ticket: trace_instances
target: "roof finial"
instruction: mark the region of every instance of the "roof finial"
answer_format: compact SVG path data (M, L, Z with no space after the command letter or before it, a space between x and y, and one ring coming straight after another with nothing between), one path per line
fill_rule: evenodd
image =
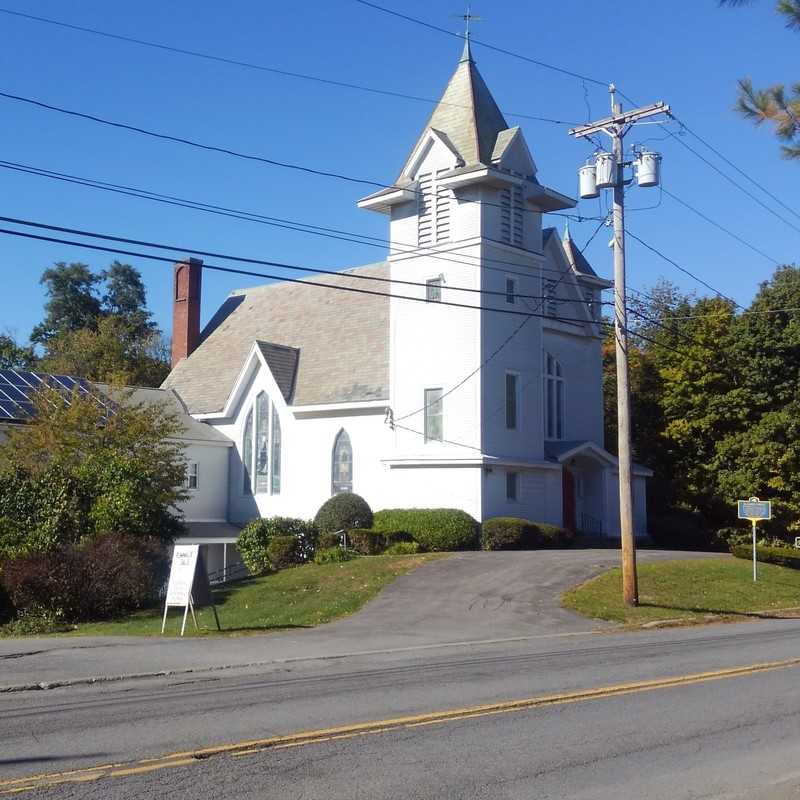
M564 241L568 241L572 239L571 238L569 227L569 218L567 218L565 222L564 234L563 239Z
M471 52L470 40L471 34L471 23L477 21L481 21L481 17L471 13L471 2L468 1L466 13L462 15L457 15L458 18L464 21L466 26L464 34L465 43L460 63L467 62L474 63Z

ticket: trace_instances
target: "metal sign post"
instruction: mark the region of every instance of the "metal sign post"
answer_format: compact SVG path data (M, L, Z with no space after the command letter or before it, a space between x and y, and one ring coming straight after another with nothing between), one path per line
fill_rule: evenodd
M772 519L770 501L762 501L757 497L752 497L748 500L738 500L738 518L751 520L752 527L752 548L753 570L753 581L757 582L757 522Z

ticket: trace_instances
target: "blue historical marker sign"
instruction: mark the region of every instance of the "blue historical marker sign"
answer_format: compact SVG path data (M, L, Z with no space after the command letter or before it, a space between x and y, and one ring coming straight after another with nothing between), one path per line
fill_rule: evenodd
M762 501L752 497L750 500L738 500L738 518L752 520L767 520L771 519L771 501Z

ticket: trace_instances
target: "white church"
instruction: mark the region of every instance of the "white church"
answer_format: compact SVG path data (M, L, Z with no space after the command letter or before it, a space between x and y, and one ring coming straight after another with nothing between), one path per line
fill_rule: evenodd
M390 245L387 260L335 274L300 278L314 283L277 283L231 292L201 333L200 324L202 261L176 264L174 279L173 369L163 385L193 418L211 428L206 437L187 441L190 497L184 507L190 540L223 547L235 541L236 527L257 516L311 517L332 494L353 490L374 508L459 507L480 521L495 516L523 517L596 535L619 536L617 460L603 448L601 292L612 284L598 276L570 238L542 225L543 214L575 207L575 201L543 185L521 129L508 125L474 63L467 44L449 84L392 186L360 199L359 208L388 217ZM634 466L635 533L646 533L645 467Z

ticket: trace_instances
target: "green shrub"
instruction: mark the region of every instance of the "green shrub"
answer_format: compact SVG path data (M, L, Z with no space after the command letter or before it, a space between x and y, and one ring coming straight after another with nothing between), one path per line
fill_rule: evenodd
M532 549L540 543L536 526L527 520L519 518L507 517L494 517L483 522L481 532L481 544L483 550L509 550Z
M270 565L273 570L279 570L284 568L302 563L303 560L301 550L300 542L297 536L291 535L286 536L275 536L270 540L266 551L266 555Z
M340 493L332 497L322 505L315 516L314 522L320 532L336 532L353 528L371 528L373 524L373 514L369 506L363 498L356 494L350 493Z
M544 547L563 548L571 546L575 538L574 532L568 529L557 526L544 523L534 523L537 530L537 536L540 546Z
M2 633L9 636L35 636L66 631L68 627L58 613L39 605L35 605L19 613L18 617L2 627Z
M341 534L332 532L326 532L319 535L317 543L317 548L320 550L333 548L341 546L342 536Z
M237 539L237 548L245 565L253 576L270 571L271 563L267 551L271 540L276 537L293 537L297 540L300 560L308 560L312 557L318 533L316 526L312 523L300 519L283 517L272 517L268 518L256 518L245 525Z
M474 549L479 545L479 523L468 514L460 509L390 509L377 512L374 516L373 528L380 531L406 532L426 551L446 551Z
M347 546L362 555L376 555L381 553L386 549L387 543L386 537L383 533L370 529L351 529L347 531Z
M420 552L420 547L418 543L414 541L397 541L387 547L385 551L385 555L408 555L415 554Z
M756 555L757 561L774 564L787 567L794 569L800 569L800 550L783 547L768 547L759 545L756 549ZM752 545L736 544L731 547L731 552L735 557L750 560L752 560Z
M340 563L348 561L358 557L358 555L352 551L346 551L339 547L320 549L314 554L314 563L320 565L334 563Z

